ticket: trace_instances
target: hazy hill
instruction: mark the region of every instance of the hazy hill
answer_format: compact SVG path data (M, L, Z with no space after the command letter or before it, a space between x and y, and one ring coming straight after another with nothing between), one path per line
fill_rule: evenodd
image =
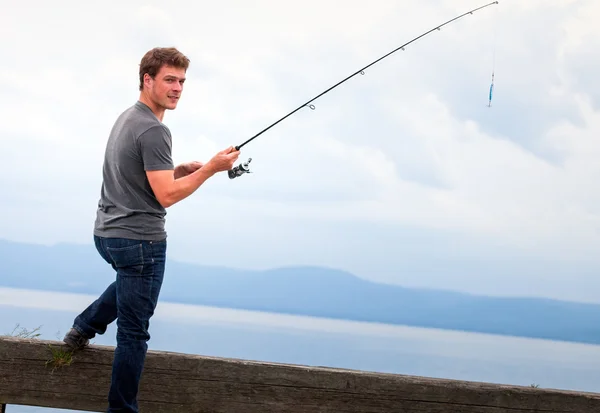
M358 278L349 273L327 268L308 267L279 268L266 271L251 271L186 264L170 260L168 264L161 299L166 301L349 319L512 335L556 339L600 344L600 305L585 304L541 299L484 297L444 291L412 289L369 282ZM51 247L0 241L0 286L98 294L115 277L111 269L97 254L94 247L62 244Z

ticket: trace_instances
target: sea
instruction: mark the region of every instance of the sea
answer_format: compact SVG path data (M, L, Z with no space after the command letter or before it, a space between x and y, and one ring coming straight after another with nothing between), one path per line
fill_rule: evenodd
M164 302L160 302L151 321L149 348L153 350L174 351L201 355L316 366L322 366L440 378L580 391L600 392L600 346L587 344L436 329L241 310ZM74 317L96 297L91 295L28 290L0 287L0 335L9 335L21 331L38 329L41 339L60 340L71 325ZM75 412L77 411L8 405L6 413L28 413ZM94 337L93 344L115 345L116 326L112 323L105 335Z

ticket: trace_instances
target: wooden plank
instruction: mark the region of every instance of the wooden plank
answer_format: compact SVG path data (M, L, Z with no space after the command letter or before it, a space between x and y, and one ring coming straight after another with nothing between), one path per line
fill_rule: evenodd
M600 394L575 392L438 379L369 372L208 357L168 352L149 351L139 394L140 410L146 413L170 412L253 413L393 413L401 412L410 413L576 413L600 411ZM95 345L75 354L71 365L53 369L45 362L53 357L50 348L59 349L65 347L59 342L7 338L0 338L0 403L15 404L101 412L105 410L114 348Z

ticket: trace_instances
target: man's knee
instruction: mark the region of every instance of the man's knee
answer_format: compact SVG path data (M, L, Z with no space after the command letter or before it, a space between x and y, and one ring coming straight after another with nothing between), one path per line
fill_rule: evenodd
M117 321L117 340L140 341L147 341L150 339L149 328L149 319L140 319L134 318L124 315L120 315Z

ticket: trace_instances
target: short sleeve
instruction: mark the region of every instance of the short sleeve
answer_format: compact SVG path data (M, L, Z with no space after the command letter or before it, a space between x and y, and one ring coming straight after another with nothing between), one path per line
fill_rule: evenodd
M155 170L170 170L174 169L171 153L172 147L172 142L170 134L168 132L163 126L158 125L149 129L139 137L139 143L144 170L148 171Z

